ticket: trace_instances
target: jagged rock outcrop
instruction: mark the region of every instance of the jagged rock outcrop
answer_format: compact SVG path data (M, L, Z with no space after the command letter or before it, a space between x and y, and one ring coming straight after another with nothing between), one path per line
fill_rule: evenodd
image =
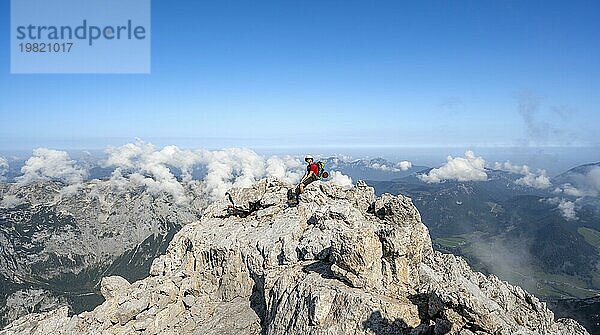
M200 221L185 226L172 240L166 254L154 260L148 277L131 284L121 277L109 277L102 280L102 293L107 300L94 310L69 317L65 308L42 314L31 314L12 323L0 334L323 334L588 334L577 322L566 319L555 320L552 312L535 297L494 277L473 272L461 258L433 251L427 228L421 222L420 215L408 197L385 195L375 199L373 189L365 185L343 188L322 181L308 186L298 206L289 207L286 197L288 185L273 179L264 179L248 189L232 189L229 196L209 205Z

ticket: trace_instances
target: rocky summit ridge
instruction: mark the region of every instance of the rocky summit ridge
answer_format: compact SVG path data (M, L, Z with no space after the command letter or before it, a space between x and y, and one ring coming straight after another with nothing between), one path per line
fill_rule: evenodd
M410 198L386 194L376 198L372 188L363 183L344 188L328 182L316 182L308 186L297 206L289 206L286 191L292 186L268 177L247 188L230 190L229 195L209 205L200 220L183 227L172 240L165 255L154 259L148 278L131 283L117 276L103 278L100 291L107 300L92 311L70 316L66 307L43 313L26 315L7 326L0 334L258 334L486 334L588 334L585 329L571 319L555 320L552 312L534 296L495 277L473 272L462 258L433 251L429 234Z

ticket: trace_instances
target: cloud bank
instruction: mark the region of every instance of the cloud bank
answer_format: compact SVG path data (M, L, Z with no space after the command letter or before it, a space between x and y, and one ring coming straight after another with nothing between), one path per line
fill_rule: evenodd
M557 209L558 209L565 220L570 221L574 221L578 220L576 213L575 203L571 201L561 198L556 197L552 198L542 199L540 201L546 202L550 204L557 205Z
M445 164L438 168L431 169L428 174L422 174L418 175L418 178L427 183L437 183L449 180L464 181L483 181L487 180L487 175L485 171L485 160L481 157L476 157L473 151L469 150L465 152L465 157L456 157L448 156L447 161Z
M578 197L592 196L593 197L600 195L600 167L597 166L592 168L585 173L574 174L572 177L573 183L566 183L554 190L557 192L562 192L568 195Z
M53 150L44 148L33 149L33 155L25 163L21 170L23 174L15 179L18 184L25 185L35 181L47 181L45 180L59 181L69 185L78 185L82 183L87 174L86 170L77 166L75 161L71 160L68 154L64 151Z
M558 205L558 209L559 209L562 215L567 221L571 221L578 220L578 218L575 211L575 203L573 202L562 199L559 203Z
M550 179L547 175L546 171L542 169L538 169L536 173L531 172L529 167L526 165L513 165L508 161L503 163L495 162L494 169L499 170L505 171L517 174L523 175L523 177L516 180L515 181L516 184L527 186L539 189L544 189L552 186Z
M535 175L531 173L526 175L521 178L516 180L515 183L518 184L535 188L539 189L543 189L550 188L551 184L550 180L546 174L545 170L541 170L540 175Z
M228 190L233 187L247 187L252 185L255 181L268 176L272 176L293 184L298 182L304 172L304 167L302 162L299 158L290 156L273 156L266 158L249 149L231 148L216 151L200 150L182 150L174 146L168 146L159 150L151 144L139 141L107 150L108 157L103 166L116 168L110 180L118 188L123 188L129 185L144 186L152 193L167 192L180 202L188 201L184 185L192 180L193 169L202 168L207 172L202 180L203 190L211 199L219 198ZM180 182L174 174L175 170L180 172L181 176ZM341 174L335 176L340 180L344 180Z
M172 196L177 204L185 204L192 200L191 188L213 200L222 196L232 187L249 187L256 181L265 177L271 176L292 184L297 183L305 171L304 164L299 157L287 156L278 156L264 157L249 149L234 148L212 151L200 149L196 150L184 150L172 145L157 149L153 144L138 140L136 142L109 148L105 151L108 156L101 163L101 167L113 169L109 179L111 188L117 192L129 191L141 188L154 195L166 193ZM33 156L27 160L21 170L22 175L15 179L18 184L23 185L42 180L59 181L67 185L60 190L63 194L78 190L83 184L84 179L88 176L87 170L72 160L66 152L42 148L33 150ZM342 185L351 185L351 179L338 171L331 173L333 182ZM8 170L8 165L3 158L0 162L0 177ZM200 183L193 179L193 174L199 171L204 172Z
M369 162L368 167L373 169L382 171L393 172L406 171L412 167L412 163L409 161L401 161L396 164L390 165L388 165L384 163L383 164L378 162Z
M409 161L402 161L398 163L397 166L400 170L405 171L409 170L412 166L412 163Z
M167 146L158 151L153 145L139 140L134 143L129 143L119 147L112 147L106 150L108 157L102 165L114 168L110 181L115 189L123 190L129 187L144 187L152 194L156 195L164 192L172 195L176 202L183 202L187 200L184 187L176 178L171 169L179 169L183 181L190 181L192 168L199 160L199 155L191 151L181 150L175 146Z
M352 186L352 180L349 176L345 175L338 171L331 171L330 176L332 181L335 185L344 186Z
M268 176L272 176L280 178L286 182L295 183L299 181L304 170L300 159L287 156L282 158L274 156L267 159L248 149L232 148L216 151L201 151L201 164L205 165L207 169L206 177L203 179L206 184L207 190L211 197L215 198L222 196L230 187L248 187L257 180Z

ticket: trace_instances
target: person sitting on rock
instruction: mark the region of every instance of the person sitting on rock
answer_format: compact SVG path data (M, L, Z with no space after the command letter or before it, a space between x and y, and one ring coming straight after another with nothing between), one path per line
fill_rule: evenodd
M314 158L310 155L306 155L305 160L308 164L307 167L306 172L302 178L297 188L297 194L301 194L304 193L304 188L309 184L317 180L318 180L319 169L317 165L314 161Z

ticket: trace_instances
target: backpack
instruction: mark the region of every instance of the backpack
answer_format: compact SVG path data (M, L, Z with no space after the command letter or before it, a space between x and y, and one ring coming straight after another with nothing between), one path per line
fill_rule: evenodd
M318 172L317 177L319 180L328 177L328 173L325 171L325 167L323 162L322 161L318 161L314 164L316 164L318 168Z

